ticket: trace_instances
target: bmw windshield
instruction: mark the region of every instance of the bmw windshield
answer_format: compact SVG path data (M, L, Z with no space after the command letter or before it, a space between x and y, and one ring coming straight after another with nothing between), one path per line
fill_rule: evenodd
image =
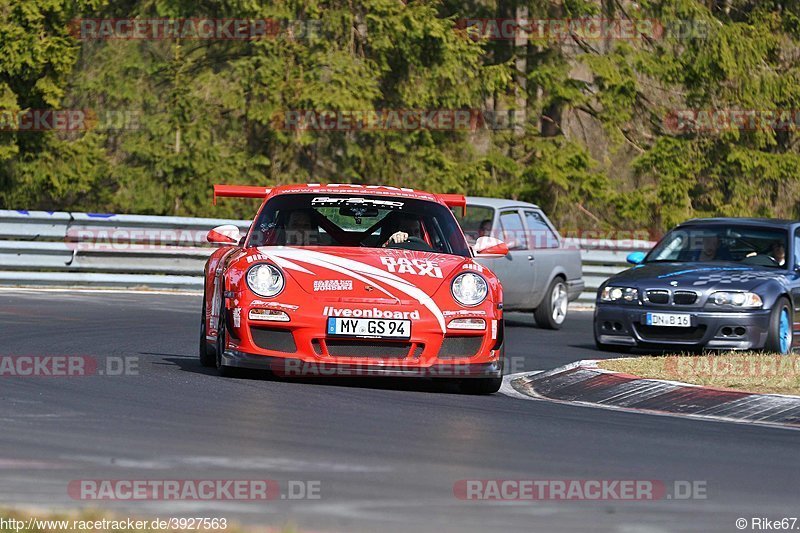
M645 262L689 262L722 261L778 268L782 268L786 265L787 233L785 229L742 225L721 225L689 226L680 227L669 232L647 256Z
M249 246L289 246L302 247L313 246L338 247L389 248L441 253L470 257L470 251L462 233L451 211L444 206L432 201L404 197L334 194L283 194L269 200L260 213L248 242Z

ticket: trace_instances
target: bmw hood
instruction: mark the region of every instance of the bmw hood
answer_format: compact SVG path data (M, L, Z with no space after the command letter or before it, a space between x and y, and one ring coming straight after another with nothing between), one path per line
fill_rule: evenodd
M738 290L749 291L768 280L785 281L785 272L779 269L732 263L651 263L636 266L614 276L608 280L607 285L618 285L642 289L647 288L667 288L672 287L701 290Z

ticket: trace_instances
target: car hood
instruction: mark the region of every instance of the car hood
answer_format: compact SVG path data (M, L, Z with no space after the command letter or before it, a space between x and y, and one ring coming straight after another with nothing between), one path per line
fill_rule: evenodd
M687 263L652 263L635 266L612 277L607 283L640 288L658 288L663 287L690 288L702 290L712 289L723 290L750 290L767 280L785 280L786 272L778 269L733 263Z
M252 260L268 259L283 269L303 290L317 298L334 301L364 302L390 304L418 302L433 295L446 280L456 271L460 271L465 263L472 259L459 256L427 252L387 249L340 247L259 247Z

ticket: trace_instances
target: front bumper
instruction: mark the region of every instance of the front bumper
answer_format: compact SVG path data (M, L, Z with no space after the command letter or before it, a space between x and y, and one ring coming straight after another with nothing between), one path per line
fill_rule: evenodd
M250 320L244 310L239 311L239 320L234 320L233 311L227 310L226 323L232 326L228 330L228 345L223 356L225 366L271 370L275 373L288 376L361 376L462 377L501 377L503 369L504 324L501 312L494 316L479 315L487 320L484 330L459 330L449 329L443 334L439 325L433 318L424 317L413 320L410 338L394 340L364 337L329 336L323 327L325 317L293 312L290 322L271 322Z
M770 310L759 309L747 311L727 312L711 312L700 309L688 309L606 304L596 304L594 316L594 333L598 342L608 345L652 347L675 346L698 348L743 350L763 348L766 342L769 328ZM645 322L646 312L678 313L691 315L691 327L648 326Z
M436 364L425 367L413 365L391 364L382 365L368 364L334 364L288 357L278 357L250 354L235 350L227 350L222 357L223 366L269 371L276 375L284 377L362 377L371 376L394 377L455 378L497 378L503 375L503 356L491 362L470 364Z

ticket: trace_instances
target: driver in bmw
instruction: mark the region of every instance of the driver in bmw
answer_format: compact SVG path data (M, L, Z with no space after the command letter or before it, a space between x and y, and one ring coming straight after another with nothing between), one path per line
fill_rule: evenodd
M382 246L385 247L390 244L396 244L406 242L408 241L410 237L422 238L422 227L419 219L410 215L404 215L399 219L397 229Z

